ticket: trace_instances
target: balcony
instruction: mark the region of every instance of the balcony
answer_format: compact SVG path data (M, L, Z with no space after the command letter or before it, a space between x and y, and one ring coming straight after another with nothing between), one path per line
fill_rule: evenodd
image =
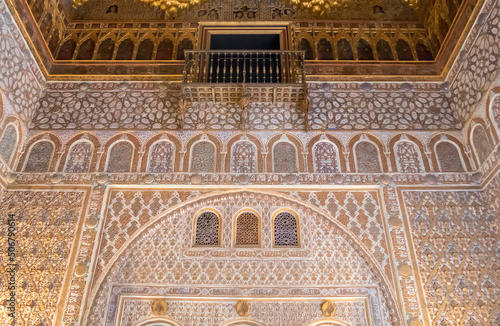
M296 103L304 100L306 91L304 64L305 51L278 51L202 50L185 51L185 63L183 79L183 97L188 102L199 102L210 101L214 103L219 102L240 103L241 99L246 98L254 102L275 102Z

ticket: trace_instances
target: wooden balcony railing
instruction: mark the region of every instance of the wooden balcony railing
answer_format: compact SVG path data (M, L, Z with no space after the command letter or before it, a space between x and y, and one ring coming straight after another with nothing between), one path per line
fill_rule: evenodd
M305 55L305 51L249 51L227 50L223 51L215 50L190 50L185 52L184 84L305 84L304 59Z

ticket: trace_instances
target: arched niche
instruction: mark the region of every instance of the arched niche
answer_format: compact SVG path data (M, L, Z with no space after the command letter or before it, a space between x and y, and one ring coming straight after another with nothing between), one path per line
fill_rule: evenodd
M93 57L95 46L95 40L91 38L88 38L80 44L76 58L76 60L91 60Z
M104 155L101 156L99 164L99 171L106 171L111 172L110 168L116 173L123 173L137 171L139 160L137 152L141 147L141 144L138 138L131 134L127 133L120 133L108 139L104 145ZM110 167L110 155L114 155L115 158L119 158L117 162L116 160ZM126 151L119 151L115 145L119 144L124 141L120 146L123 146Z
M374 57L372 48L370 44L367 40L363 39L359 39L357 43L357 52L358 60L374 60Z
M346 171L346 164L343 153L344 151L344 147L341 141L328 133L323 133L312 137L312 138L307 141L306 146L308 152L307 161L308 171L315 173L334 173ZM324 149L326 148L331 150L325 151ZM329 153L333 154L330 158Z
M257 154L257 146L252 142L248 139L240 139L234 143L231 147L231 160L230 169L232 173L255 173L258 171Z
M352 47L350 43L347 39L343 38L337 42L337 51L338 59L341 60L353 60L354 56Z
M115 45L115 41L111 38L106 38L105 40L101 42L98 48L97 53L95 59L98 60L110 60L114 57L113 56Z
M19 160L17 163L17 171L36 172L34 173L43 172L48 172L55 171L60 157L61 145L62 143L60 138L56 135L47 131L46 133L39 134L28 139L24 144L24 151L21 155ZM42 142L49 142L47 143L40 143Z
M177 55L176 59L179 60L183 60L185 59L185 55L184 51L187 50L192 50L193 48L193 42L191 39L187 38L186 38L179 42L177 49Z
M135 47L134 41L130 38L128 38L124 40L119 44L118 49L116 53L116 60L132 60L133 55L134 51L134 45Z
M184 144L186 151L183 162L183 171L187 171L195 173L207 173L223 171L222 151L222 141L211 133L201 133L192 137Z
M89 172L91 168L91 165L94 152L94 146L92 142L88 140L80 140L73 143L69 149L64 168L64 171L70 173L82 173Z
M492 146L489 138L485 129L482 124L476 123L471 129L470 136L471 142L475 156L479 164L479 165L483 164L492 152Z
M398 57L399 61L409 61L414 60L411 48L409 44L406 40L400 39L396 42L396 50Z
M207 140L199 140L192 145L190 153L189 172L212 173L216 171L216 146L211 141Z
M8 166L10 166L17 150L19 144L20 136L17 123L9 123L4 129L2 134L0 138L0 159Z
M378 166L380 166L381 172L389 172L387 158L385 154L386 150L384 145L380 139L371 134L364 133L353 136L350 140L348 146L350 168L354 171L363 173L373 173L378 170ZM371 144L377 148L375 150L367 144ZM359 143L363 146L358 147ZM367 146L369 150L365 150Z
M424 156L425 148L423 144L414 136L406 134L402 134L394 137L390 140L388 146L392 150L390 158L393 170L403 173L422 173L430 171L430 166L426 156Z
M135 60L151 60L153 55L154 43L149 39L145 39L139 43Z
M356 172L365 173L378 173L382 172L382 163L378 146L374 143L368 140L360 140L353 145L354 149L353 153L355 161L355 166Z
M298 138L291 134L277 134L268 141L265 145L268 153L266 162L268 171L276 173L296 173L300 171L304 171L304 161L301 153L303 145ZM283 148L286 152L280 150Z
M318 60L333 60L334 58L332 43L327 39L325 38L321 38L318 43L317 46Z
M305 60L314 60L314 52L308 39L304 38L302 38L298 44L298 45L297 49L300 51L305 51Z
M436 143L434 148L437 158L438 165L441 172L464 172L465 170L463 159L460 153L460 150L457 145L450 141L445 140L441 140Z
M226 146L229 155L225 155L225 171L233 173L252 173L263 172L264 159L262 154L263 146L261 139L249 133L237 135L228 140Z
M174 171L175 153L176 149L174 143L167 139L160 139L151 144L148 155L147 163L147 167L146 171L154 173L170 173Z
M278 173L298 173L298 156L297 149L293 143L289 141L285 140L280 140L274 144L272 150L273 168L273 172Z
M31 172L35 173L48 172L51 166L55 150L55 145L52 141L43 139L37 141L30 146L25 164L23 168L23 172Z
M323 139L318 141L314 144L312 149L314 168L314 172L319 173L335 173L340 172L341 168L340 167L339 150L335 144L327 139Z
M132 163L135 151L136 150L134 145L131 141L122 139L115 142L109 147L108 152L105 170L106 172L117 173L122 173L131 172L132 168Z
M429 142L429 147L431 150L431 156L432 162L436 171L447 172L459 172L472 171L472 167L465 149L465 147L461 141L452 135L446 134L440 134L433 137Z
M421 173L425 172L425 171L422 159L422 155L419 148L416 144L411 141L407 140L401 140L396 142L394 146L394 153L396 160L397 171L403 173Z
M418 60L423 61L429 61L434 60L434 59L431 48L426 44L428 43L421 40L420 40L416 43L415 48L417 55Z
M144 152L140 164L142 172L157 170L158 171L168 171L168 165L171 165L171 172L180 171L181 156L178 152L182 150L182 143L178 137L174 134L165 132L153 135L144 143ZM166 156L168 150L162 142L165 141L170 144L172 151L170 154L170 163L168 163L169 160ZM159 168L153 168L153 156L156 156L159 164ZM155 145L162 144L164 145L157 147L155 153Z
M66 40L62 45L59 50L56 59L59 60L72 60L75 50L77 45L75 40L71 38L71 39Z
M376 48L377 52L378 60L394 60L394 57L392 49L390 45L386 40L382 39L380 39L377 43Z
M156 55L156 60L172 60L173 51L174 45L171 39L167 38L165 38L159 42Z
M101 144L99 138L92 133L86 132L77 134L70 138L64 145L64 151L61 157L61 163L59 166L58 170L73 173L93 172L97 170L98 160L98 154L97 152Z

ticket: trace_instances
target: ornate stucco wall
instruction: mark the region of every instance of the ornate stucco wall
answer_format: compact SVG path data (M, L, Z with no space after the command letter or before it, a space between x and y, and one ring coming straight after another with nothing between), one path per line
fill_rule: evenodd
M241 117L236 105L202 104L190 106L183 131L178 128L179 86L168 83L51 83L44 89L44 79L4 3L0 1L0 52L1 128L0 149L1 220L14 213L17 218L17 325L139 325L156 320L184 325L218 324L247 319L258 325L287 325L335 322L340 325L431 325L441 323L456 325L500 324L498 257L500 206L500 100L498 85L499 1L487 1L445 83L311 83L308 118L295 106L252 104L246 122L247 130L241 130ZM192 248L192 238L195 213L207 206L221 213L221 247L208 249ZM256 249L236 248L232 243L234 215L242 208L254 209L261 218L262 247ZM298 214L302 247L289 250L272 246L272 216L278 209L288 209ZM327 298L338 307L333 317L325 317L319 306ZM250 303L249 317L241 317L234 306L242 299ZM166 311L151 310L151 301L160 298L166 301ZM1 240L6 238L7 225L0 223ZM8 320L7 310L1 305L0 320ZM7 261L3 254L1 264L4 271ZM5 302L6 293L1 292L0 302ZM8 281L3 275L1 287Z

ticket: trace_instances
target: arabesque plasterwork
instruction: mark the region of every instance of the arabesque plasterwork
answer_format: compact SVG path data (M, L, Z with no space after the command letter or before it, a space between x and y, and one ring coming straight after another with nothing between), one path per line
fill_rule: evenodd
M235 103L185 102L179 77L146 83L124 75L128 72L156 73L156 68L146 69L116 65L108 71L125 73L117 81L96 77L99 70L94 67L69 81L57 81L38 64L57 52L57 39L68 26L72 33L88 29L78 41L78 47L98 29L123 29L136 38L144 27L137 24L127 27L117 16L101 26L63 24L63 10L50 0L36 22L45 41L54 46L42 54L31 51L42 44L31 38L28 22L15 15L11 1L0 0L0 141L5 152L0 155L0 216L17 215L17 323L24 325L139 325L162 322L177 325L230 325L243 321L257 325L322 325L327 324L370 325L499 325L498 226L500 222L500 190L499 1L491 0L468 6L454 1L435 1L423 25L395 22L382 32L381 21L373 26L372 47L379 38L394 33L387 43L397 56L397 39L407 39L414 58L419 35L431 42L446 42L445 23L455 36L459 28L467 32L458 48L442 48L452 60L445 65L442 76L402 81L401 77L348 81L345 72L369 72L371 68L350 69L349 63L337 70L339 49L331 63L319 62L329 45L346 36L355 45L357 33L366 33L369 25L315 21L303 26L296 20L294 47L307 38L313 58L307 71L322 77L306 83L307 101L296 103L262 103L249 98ZM173 39L172 54L180 54L183 39L197 40L196 29L187 22L153 22L143 29L157 28ZM196 245L195 217L207 209L220 219L220 239L212 229L210 246ZM259 236L245 238L250 244L238 245L235 217L243 212L255 214ZM224 10L217 19L252 20L254 0ZM286 216L287 229L275 230L274 217ZM8 320L6 305L0 306L0 321ZM431 62L416 62L425 74ZM282 11L279 19L287 20L286 5L279 5ZM1 222L0 239L6 238L6 225ZM216 14L206 5L206 21ZM48 27L47 14L54 14L54 24ZM179 34L167 34L178 23ZM2 287L8 282L5 272L0 279ZM383 16L378 9L364 14ZM5 254L1 259L2 271L7 263ZM433 54L441 47L430 44ZM2 302L8 295L0 290Z

